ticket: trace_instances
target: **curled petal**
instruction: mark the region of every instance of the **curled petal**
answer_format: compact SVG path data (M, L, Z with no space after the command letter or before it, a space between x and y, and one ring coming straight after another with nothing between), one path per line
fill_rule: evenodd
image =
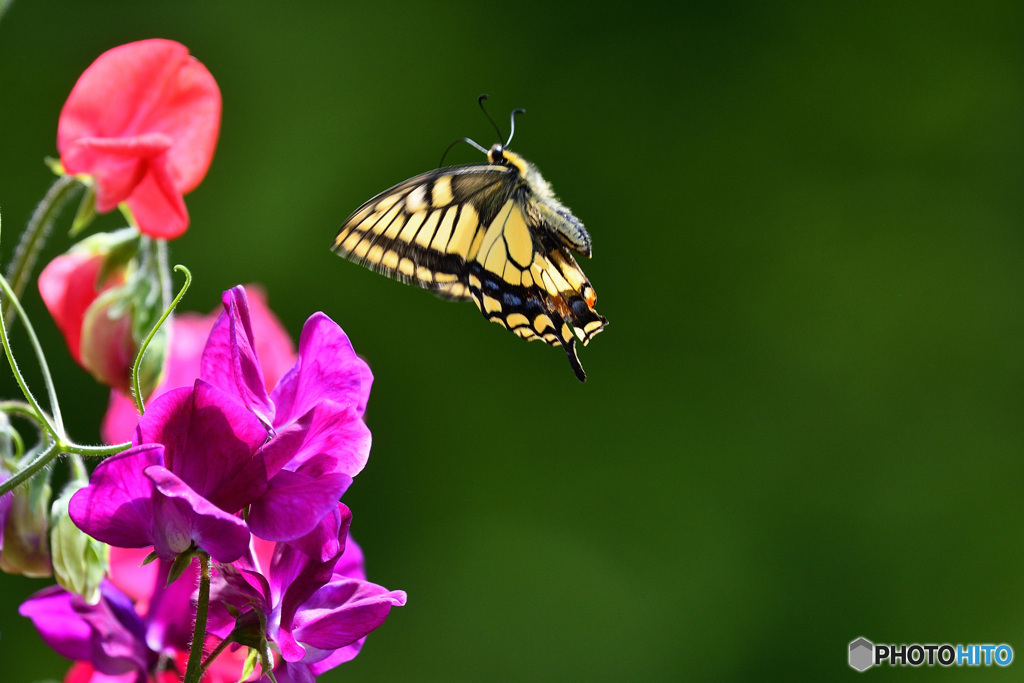
M169 155L163 155L148 161L146 171L126 201L139 226L149 226L145 233L154 238L168 240L176 238L186 231L189 221L187 209L181 193L175 185L169 165Z
M354 579L341 579L328 584L315 593L311 599L307 600L292 622L292 633L295 639L309 647L329 651L352 644L382 624L386 618L392 606L400 606L406 603L405 591L390 591L378 585Z
M331 512L323 516L315 529L303 537L293 540L288 543L292 548L310 557L314 561L327 563L344 553L343 559L348 557L349 542L348 531L351 522L352 514L348 507L339 501ZM340 559L334 566L333 573L337 574L342 561ZM360 566L362 565L361 552L357 547L356 552L360 554ZM366 578L363 574L356 578ZM355 574L346 574L351 577Z

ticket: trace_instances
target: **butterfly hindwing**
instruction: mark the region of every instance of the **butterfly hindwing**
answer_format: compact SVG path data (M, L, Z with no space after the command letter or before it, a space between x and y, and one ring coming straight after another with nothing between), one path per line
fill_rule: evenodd
M590 239L580 221L558 201L533 165L497 145L489 152L489 163L443 168L416 176L372 198L353 213L334 239L333 250L352 260L391 277L423 287L449 299L473 299L484 316L527 340L539 339L564 349L577 377L583 382L586 376L575 352L576 337L587 344L608 322L592 308L597 296L569 250L590 256Z
M574 258L538 215L530 191L522 191L510 199L497 213L484 235L480 249L469 266L469 291L483 315L527 340L541 340L551 345L563 347L578 378L583 382L586 376L576 354L574 332L586 346L608 321L593 310L592 303L596 296Z

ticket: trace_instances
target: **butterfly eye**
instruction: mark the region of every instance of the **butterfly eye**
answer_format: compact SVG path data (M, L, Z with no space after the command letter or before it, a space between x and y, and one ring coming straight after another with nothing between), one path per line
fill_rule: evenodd
M504 147L500 144L496 144L488 151L488 157L491 164L504 164L506 160L504 156Z

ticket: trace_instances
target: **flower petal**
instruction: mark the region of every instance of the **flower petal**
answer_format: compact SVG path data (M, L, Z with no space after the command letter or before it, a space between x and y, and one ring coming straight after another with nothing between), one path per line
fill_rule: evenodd
M400 606L406 603L405 591L389 591L385 588L371 583L354 579L341 579L327 584L306 601L292 622L292 634L300 643L322 650L333 650L353 643L366 635L384 622L392 606Z
M283 470L270 480L266 493L250 505L248 521L253 533L263 539L275 541L289 541L302 537L314 530L323 516L335 508L338 500L351 483L352 478L340 473L313 474Z
M274 668L273 672L277 683L315 683L315 674L311 668L303 662L298 661L290 662L283 659ZM270 679L265 675L260 679L260 683L269 683Z
M236 512L263 493L266 487L266 474L258 451L266 439L266 431L262 424L237 398L201 380L195 380L194 389L183 388L170 391L153 400L140 420L135 437L136 442L161 443L165 445L165 466L199 494L230 513Z
M322 400L331 400L339 404L352 406L360 417L364 414L372 381L372 374L365 362L356 355L348 338L340 327L325 314L318 312L311 316L304 325L299 341L299 358L295 365L282 379L270 395L277 410L273 424L278 427L296 419Z
M149 651L143 640L144 625L128 597L105 580L100 587L102 597L96 605L89 605L79 596L71 594L56 585L32 595L19 609L22 615L31 618L44 640L60 654L73 659L89 661L96 669L107 675L116 675L128 672L145 672L150 664L156 664L156 654Z
M75 596L59 586L54 585L37 592L28 598L19 608L19 614L32 620L45 643L62 656L75 660L87 660L91 653L90 635L92 631L87 624L79 618L72 606L72 601Z
M273 421L274 409L268 394L259 359L256 354L254 337L245 290L239 285L223 293L224 311L215 324L203 353L201 364L201 377L215 386L240 397L247 407L269 426Z
M371 433L354 407L350 405L340 405L329 399L318 403L297 419L281 427L264 448L263 454L268 473L271 477L281 468L295 469L316 455L329 455L333 460L330 470L353 477L361 471L367 462L371 445Z
M331 575L337 574L341 560L336 560L343 552L348 557L348 530L351 522L352 514L348 507L339 501L334 510L323 516L315 529L303 537L289 541L288 545L316 561L326 563L336 561ZM356 578L365 578L364 574Z
M149 160L146 166L146 172L139 181L126 201L139 227L140 231L154 238L168 240L176 238L185 232L189 223L189 216L181 192L176 188L168 164L170 158L166 155Z
M250 535L244 520L226 512L201 496L173 473L165 468L158 466L151 466L145 472L161 495L154 496L154 509L157 531L154 546L159 557L170 560L188 548L191 541L211 555L216 561L228 563L236 560L247 551Z
M121 547L136 548L153 545L153 485L143 474L144 468L163 463L164 447L158 444L148 444L136 447L103 460L93 473L89 485L75 493L69 502L69 514L77 526L91 536L107 544Z

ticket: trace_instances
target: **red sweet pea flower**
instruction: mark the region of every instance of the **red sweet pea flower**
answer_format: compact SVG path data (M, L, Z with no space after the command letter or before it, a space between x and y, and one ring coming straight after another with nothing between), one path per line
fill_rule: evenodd
M186 47L172 40L152 39L121 45L102 54L79 78L60 114L57 144L66 173L92 176L98 212L107 212L126 201L142 233L164 240L179 237L188 227L188 215L182 197L200 183L211 162L219 130L222 97L210 71L189 54Z

